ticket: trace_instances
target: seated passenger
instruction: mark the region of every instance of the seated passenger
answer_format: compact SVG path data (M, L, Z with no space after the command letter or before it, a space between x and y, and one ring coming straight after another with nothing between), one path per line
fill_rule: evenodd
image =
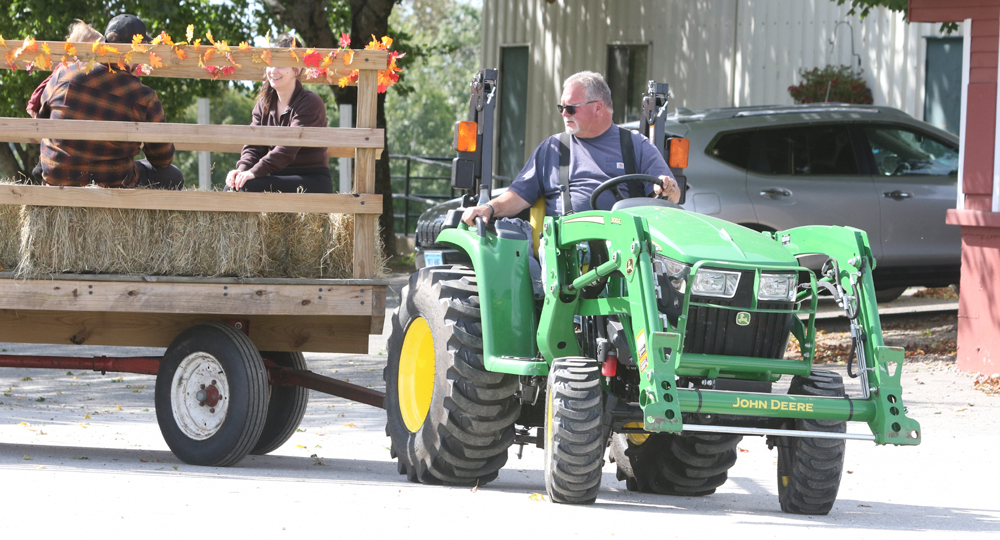
M173 164L174 144L166 143L43 139L41 151L42 176L46 184L64 186L85 186L92 183L104 187L146 187L168 189L182 189L183 175ZM162 106L155 91L144 85L130 71L121 71L107 64L98 64L88 73L83 72L78 62L56 71L43 92L39 114L40 118L134 122L165 122ZM151 41L144 23L133 15L122 14L112 18L104 36L108 43L131 43L134 35L142 35L144 43ZM146 159L136 161L132 159L142 150Z
M326 148L310 147L276 146L272 147L247 145L243 149L235 170L228 172L226 180L226 191L266 192L288 192L333 193L333 188ZM296 79L302 71L298 68L268 67L252 116L251 126L282 126L327 127L325 103L317 94L304 89L302 83ZM285 48L299 46L294 37L286 36L279 39L275 46Z
M70 33L66 37L66 42L83 43L90 43L104 40L103 35L88 24L77 18L74 23L69 27ZM64 65L60 64L54 68L52 73L42 81L34 91L31 96L25 109L32 118L37 118L41 105L41 95L54 74L58 72Z

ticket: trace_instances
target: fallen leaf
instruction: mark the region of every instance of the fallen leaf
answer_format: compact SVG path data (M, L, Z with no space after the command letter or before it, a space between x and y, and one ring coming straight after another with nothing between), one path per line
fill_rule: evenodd
M175 465L173 466L172 466L175 471L180 469L177 468L179 467Z
M27 455L24 455L23 458L23 460L32 460L34 459Z
M541 494L536 492L537 493L532 493L529 497L530 500L535 501L545 501L545 496Z
M348 423L343 426L345 427L358 427L353 423Z
M858 507L865 508L871 508L871 506L870 505L860 504L859 503Z
M306 449L307 447L303 445L296 445L297 449L298 448Z
M749 450L744 449L742 448L738 448L739 452L742 453L749 453Z
M85 456L72 456L72 459L79 460L89 460L89 458Z
M120 411L123 410L121 406L116 404L116 409Z

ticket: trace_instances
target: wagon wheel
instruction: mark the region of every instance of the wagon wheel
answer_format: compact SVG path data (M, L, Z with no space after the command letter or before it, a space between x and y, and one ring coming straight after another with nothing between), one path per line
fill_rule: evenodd
M299 386L271 386L266 419L264 427L260 437L250 453L254 455L263 455L272 452L284 444L296 431L304 416L308 404L309 390ZM262 352L261 355L281 367L297 370L307 370L307 365L302 352Z
M248 337L231 327L213 322L194 326L181 333L169 346L160 364L155 390L155 401L158 424L168 446L179 459L192 465L225 466L236 464L254 448L264 428L268 402L268 387L266 370L259 353Z

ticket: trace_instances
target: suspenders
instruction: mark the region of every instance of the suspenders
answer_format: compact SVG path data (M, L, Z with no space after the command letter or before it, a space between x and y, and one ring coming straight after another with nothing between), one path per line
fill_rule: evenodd
M559 187L563 204L563 215L570 215L574 212L571 200L569 184L569 175L571 151L571 135L564 132L559 135L559 145L560 149L559 160ZM621 151L626 174L634 174L638 172L635 160L634 148L630 131L619 127ZM644 196L645 192L641 182L634 180L627 182L630 198Z

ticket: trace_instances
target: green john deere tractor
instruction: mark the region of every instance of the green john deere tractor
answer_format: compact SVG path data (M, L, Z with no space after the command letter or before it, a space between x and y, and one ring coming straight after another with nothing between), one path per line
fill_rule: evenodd
M479 486L496 478L513 444L535 444L545 450L545 485L552 502L591 503L598 497L606 448L628 490L690 496L711 494L725 482L743 435L765 436L769 447L778 447L778 491L782 511L804 514L827 514L835 502L842 472L846 439L871 440L878 444L915 445L920 443L920 424L906 416L900 384L903 349L884 346L871 276L875 262L864 232L850 227L812 226L765 234L684 209L665 201L645 198L621 200L612 211L587 211L542 221L537 255L541 270L533 285L531 239L518 227L502 222L467 227L454 213L437 240L465 252L472 264L425 267L412 275L393 318L385 376L388 432L400 472L415 482ZM469 116L477 123L463 124L458 131L478 135L473 143L458 141L459 155L453 163L453 186L471 188L480 179L480 203L490 198L492 107L496 100L496 70L484 70L475 78ZM821 290L832 295L850 320L855 343L847 373L860 379L861 395L847 396L840 374L813 368L816 310ZM659 134L658 149L672 144L662 139L667 86L651 82L645 100L642 129ZM790 337L798 341L802 359L784 359ZM772 387L784 374L792 377L786 393L772 393ZM871 434L846 431L849 422L866 422ZM802 266L805 257L826 261L819 269ZM599 187L600 192L628 179L618 177Z

